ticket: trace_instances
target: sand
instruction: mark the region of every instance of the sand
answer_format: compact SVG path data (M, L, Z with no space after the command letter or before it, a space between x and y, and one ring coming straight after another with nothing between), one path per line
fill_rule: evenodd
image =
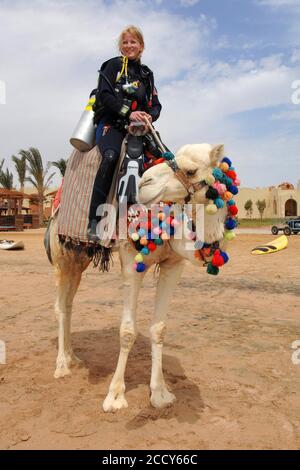
M231 259L218 277L208 276L204 270L187 265L181 280L173 295L164 350L164 367L166 382L178 399L173 407L162 410L153 409L149 403L150 362L149 323L153 306L155 281L151 272L146 277L139 304L138 325L139 334L130 356L126 374L128 408L114 414L105 414L101 406L115 368L119 347L118 332L123 294L117 253L111 273L103 274L90 267L84 274L74 305L72 342L76 353L84 362L84 367L74 367L72 376L57 380L53 378L57 347L57 327L53 307L55 292L53 272L43 250L43 230L31 230L23 233L7 234L1 233L0 237L24 241L26 249L21 252L0 251L0 310L1 326L0 339L6 343L6 365L0 365L0 449L291 449L300 448L300 365L293 364L291 343L300 338L300 267L299 262L300 236L290 236L287 250L271 255L255 257L250 255L250 248L275 237L263 234L240 235L231 245L229 252Z

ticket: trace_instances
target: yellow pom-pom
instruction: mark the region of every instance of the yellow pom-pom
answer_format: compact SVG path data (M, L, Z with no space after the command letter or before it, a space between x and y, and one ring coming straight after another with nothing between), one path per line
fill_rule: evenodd
M225 231L224 236L224 238L228 241L229 241L233 240L236 236L236 234L232 231Z
M205 182L209 185L211 186L212 185L215 183L215 177L213 175L209 175L205 178Z
M137 233L133 233L131 236L131 238L133 241L137 241L139 239L139 235Z
M141 263L143 260L143 256L140 254L139 254L135 256L135 260L137 263Z
M219 167L223 172L227 172L229 170L229 166L226 162L222 162Z
M218 209L216 205L214 204L212 200L210 200L208 205L206 206L206 210L205 208L207 214L212 215L216 213Z
M140 244L144 246L146 246L148 243L148 241L146 237L142 237L140 240Z
M161 236L159 237L163 240L168 240L170 238L168 234L166 232L162 232Z
M233 194L231 192L227 191L226 191L223 196L223 198L225 201L229 201L230 200L233 198Z

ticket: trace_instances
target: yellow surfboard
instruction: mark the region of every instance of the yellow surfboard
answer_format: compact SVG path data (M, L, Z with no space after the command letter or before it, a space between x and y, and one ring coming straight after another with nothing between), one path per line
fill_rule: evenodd
M286 236L284 235L267 244L258 246L256 248L252 249L251 254L256 255L267 254L277 252L286 248L288 244L288 240Z

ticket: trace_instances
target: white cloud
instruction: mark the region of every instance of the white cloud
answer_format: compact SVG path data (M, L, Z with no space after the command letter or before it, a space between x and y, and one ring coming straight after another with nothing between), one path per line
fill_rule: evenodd
M180 4L185 7L188 7L196 5L201 0L180 0Z

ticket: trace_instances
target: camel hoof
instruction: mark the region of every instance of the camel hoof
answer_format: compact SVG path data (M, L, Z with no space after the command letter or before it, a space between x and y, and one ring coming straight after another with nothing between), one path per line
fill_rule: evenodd
M127 408L128 406L127 400L125 398L124 394L115 395L111 393L109 393L102 404L104 412L115 412L123 408Z
M54 378L58 379L66 376L71 375L71 372L69 368L65 366L61 366L57 367L54 374Z
M165 388L165 389L158 390L152 391L150 401L152 406L156 408L164 408L172 405L176 400L176 396L170 392Z

